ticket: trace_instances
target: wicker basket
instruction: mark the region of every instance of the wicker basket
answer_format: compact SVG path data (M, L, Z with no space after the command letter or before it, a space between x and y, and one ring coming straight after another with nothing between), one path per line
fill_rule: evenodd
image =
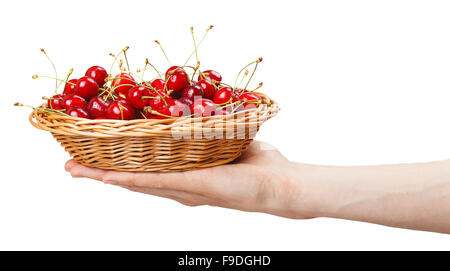
M51 132L53 136L77 162L90 167L122 171L149 172L168 172L183 171L215 166L231 162L240 156L247 148L263 122L277 114L279 107L275 102L263 94L257 93L263 98L263 102L257 108L238 112L230 115L199 118L150 119L138 120L88 120L34 110L29 117L31 123L34 127Z

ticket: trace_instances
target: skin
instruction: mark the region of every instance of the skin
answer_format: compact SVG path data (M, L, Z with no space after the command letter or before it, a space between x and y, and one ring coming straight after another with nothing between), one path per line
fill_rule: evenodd
M110 171L87 167L72 160L67 161L65 168L74 177L86 177L122 187L133 191L171 199L188 206L210 205L252 212L261 212L296 219L303 219L319 217L330 217L375 223L389 226L446 233L450 233L450 160L427 163L372 166L354 166L342 167L311 165L291 162L272 146L266 143L255 141L239 160L231 164L198 170L176 173L133 173Z

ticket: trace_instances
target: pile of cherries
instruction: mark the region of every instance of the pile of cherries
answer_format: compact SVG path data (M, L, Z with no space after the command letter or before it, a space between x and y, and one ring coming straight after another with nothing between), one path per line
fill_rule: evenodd
M93 66L88 69L83 77L66 81L63 93L55 95L47 99L47 110L63 113L73 117L92 119L111 119L120 120L143 119L161 119L177 117L205 117L219 115L227 115L239 111L257 107L262 101L260 96L250 91L231 87L222 83L222 76L217 72L213 70L198 71L197 81L191 80L183 67L173 66L166 71L164 79L160 78L149 81L137 82L129 72L123 71L114 77L108 74L106 70L99 66Z

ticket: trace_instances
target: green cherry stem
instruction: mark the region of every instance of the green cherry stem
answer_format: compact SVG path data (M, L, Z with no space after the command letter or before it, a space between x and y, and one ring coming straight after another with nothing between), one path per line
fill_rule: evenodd
M244 88L245 91L248 86L255 73L258 66L261 61L262 63L263 58L261 56L256 62L256 64L252 73Z
M165 57L170 65L171 67L172 65L172 64L166 53L161 44L158 40L153 41L159 46Z
M200 47L200 46L204 40L208 33L214 26L212 25L210 25L205 32L203 36L197 45L197 48ZM193 51L188 58L184 64L184 66L187 65L187 64L193 55L194 55L195 51Z
M237 86L237 82L239 78L241 73L248 67L257 62L259 60L255 60L257 61L254 61L248 64L241 69L238 74L235 80L234 86L233 88L234 90Z
M130 68L126 52L129 48L129 46L126 46L123 50L123 52L127 66L128 70L129 73L131 71Z
M54 63L43 48L40 48L40 51L44 54L51 64L55 73L55 78L58 78L58 75L56 67ZM58 86L58 81L54 82L56 83L56 88L55 93L57 92Z

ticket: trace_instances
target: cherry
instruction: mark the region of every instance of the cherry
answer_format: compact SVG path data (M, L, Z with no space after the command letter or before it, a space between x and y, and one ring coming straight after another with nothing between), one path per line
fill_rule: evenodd
M206 70L199 74L198 78L199 82L201 79L205 79L212 82L213 84L218 85L222 80L222 76L217 72L213 70Z
M183 103L178 100L172 100L166 108L165 106L163 112L166 112L165 116L166 115L174 117L180 117L190 115L190 109L187 105Z
M182 68L178 66L171 66L166 72L165 76L167 83L167 89L169 90L173 90L174 92L179 91L185 88L189 83L189 79L188 75L183 68Z
M63 104L63 99L62 101L63 96L60 94L58 94L51 97L51 98L47 100L47 107L54 110L60 110L64 109Z
M116 76L115 77L112 82L112 87L115 91L116 93L120 94L127 95L128 90L135 86L136 86L135 80L134 79L130 74L126 73L121 73Z
M68 109L66 113L70 116L78 118L85 118L90 119L90 117L88 113L85 109L77 107L72 107Z
M105 80L108 76L108 74L106 70L102 67L98 66L92 66L86 71L85 76L87 76L93 79L97 83L99 87L103 87L106 81Z
M222 87L222 88L218 90L214 96L214 97L213 101L217 104L225 104L231 101L232 93L233 95L233 90L229 87Z
M87 107L87 103L85 99L83 97L73 94L69 94L71 95L64 96L62 100L62 104L65 109L68 110L68 109L73 107L77 107L85 109Z
M178 99L178 101L183 103L190 107L192 105L193 101L185 97L182 97Z
M159 96L157 96L157 97L149 99L149 106L154 110L159 110L161 107L166 106L166 102L168 104L172 102L173 98L169 96L162 98Z
M230 113L229 111L222 109L218 110L215 112L215 114L216 116L221 115L229 115Z
M243 90L244 89L235 89L232 94L232 101L234 102L238 101L240 96L247 91Z
M64 88L63 95L67 95L72 94L75 92L75 89L78 79L72 79L67 82L74 83L72 84L66 83Z
M152 81L150 85L155 89L158 90L163 90L166 82L164 81L166 80L160 79L156 79Z
M97 119L106 117L107 109L109 105L109 102L104 100L101 96L96 96L92 98L91 99L88 104L87 107L88 112L91 117Z
M203 97L209 99L213 100L216 92L216 89L214 85L209 81L205 79L201 79L203 80L199 80L197 84L201 87L203 88Z
M128 104L124 102L121 102L116 100L109 105L107 109L107 113L106 115L108 119L125 120L130 120L134 118L134 113L135 115L134 109Z
M82 77L77 81L74 94L85 98L88 99L92 97L97 96L99 93L99 87L95 80L89 77L85 76L83 77Z
M194 102L194 100L195 97L199 97L203 96L203 89L201 86L194 84L196 85L192 85L185 87L181 93L181 97L187 98Z
M149 97L150 95L150 91L147 87L141 86L136 86L130 89L129 88L127 95L127 99L131 105L132 106L136 109L141 109L148 105L150 99L148 98L143 98L143 96L145 96Z
M239 99L243 105L244 109L249 109L256 108L261 102L261 97L254 93L250 92L246 92L242 94L241 94L239 98Z
M217 106L214 102L210 100L205 98L200 98L202 99L196 99L191 106L191 112L193 113L195 117L206 117L214 115Z

